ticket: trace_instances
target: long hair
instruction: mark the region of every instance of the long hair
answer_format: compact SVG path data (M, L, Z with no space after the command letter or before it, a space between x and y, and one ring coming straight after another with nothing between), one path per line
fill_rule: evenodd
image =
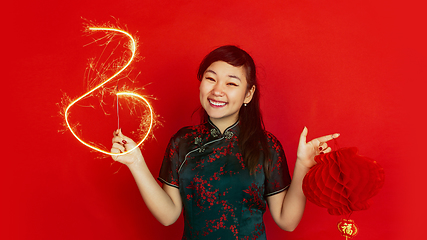
M271 166L270 155L265 129L260 108L260 95L259 86L257 80L256 68L252 57L245 51L233 45L225 45L214 50L207 55L202 61L199 67L197 75L198 80L201 81L206 70L211 64L217 61L223 61L235 67L243 67L246 73L247 87L246 91L249 91L255 85L255 91L250 103L241 107L239 113L240 133L238 137L239 148L240 150L246 165L250 171L251 174L254 174L260 157L263 153L264 161L263 163L265 174L269 178L269 170ZM206 122L209 116L203 108L202 113L201 121Z

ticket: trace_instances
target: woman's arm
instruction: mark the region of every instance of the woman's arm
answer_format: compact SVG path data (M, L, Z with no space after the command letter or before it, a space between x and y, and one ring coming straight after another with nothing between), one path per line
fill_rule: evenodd
M331 151L331 148L327 146L326 142L339 136L339 134L334 134L317 138L309 142L306 142L306 138L308 130L305 127L301 134L297 154L297 158L291 183L289 188L285 191L266 198L267 200L272 217L278 226L284 230L289 231L293 231L299 223L303 215L306 202L306 198L303 192L302 187L303 178L312 166L316 164L314 157L321 153L327 153Z
M178 189L164 184L163 188L161 188L149 170L139 148L138 148L124 155L111 157L116 161L118 161L128 166L136 182L142 197L149 210L159 222L166 226L173 224L177 220L181 213L182 207L182 202ZM114 132L113 145L111 152L116 153L124 152L128 149L132 149L136 145L133 140L123 135L120 129Z
M302 190L302 181L305 175L309 171L305 167L300 165L298 158L295 167L291 184L287 190L277 194L267 197L267 200L271 215L278 226L282 229L288 231L293 231L297 226L302 218L303 214L305 208L306 198Z

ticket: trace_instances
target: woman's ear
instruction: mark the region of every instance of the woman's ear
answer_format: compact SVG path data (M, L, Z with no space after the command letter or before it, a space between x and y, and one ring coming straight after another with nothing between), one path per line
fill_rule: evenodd
M244 101L244 103L248 104L251 101L254 94L256 90L256 88L254 84L249 91L247 91Z

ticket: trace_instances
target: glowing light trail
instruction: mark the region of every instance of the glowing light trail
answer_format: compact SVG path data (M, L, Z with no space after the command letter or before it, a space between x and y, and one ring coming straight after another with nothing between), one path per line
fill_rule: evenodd
M86 142L79 137L73 130L68 120L69 111L71 107L79 101L93 93L95 91L102 87L113 79L125 70L131 63L134 60L136 51L136 42L134 38L128 33L120 29L103 27L89 27L89 30L96 31L108 31L117 32L126 35L130 40L129 48L132 53L130 58L126 64L122 68L109 78L87 92L70 103L65 110L64 116L65 116L66 125L76 139L86 146L96 151L109 155L113 155L117 156L126 154L131 151L139 147L145 140L148 136L152 128L154 120L153 117L153 111L151 106L147 100L142 96L136 93L130 92L116 92L117 97L122 96L129 96L138 98L146 103L150 111L150 122L147 133L145 135L133 148L125 152L121 153L112 153L101 149Z

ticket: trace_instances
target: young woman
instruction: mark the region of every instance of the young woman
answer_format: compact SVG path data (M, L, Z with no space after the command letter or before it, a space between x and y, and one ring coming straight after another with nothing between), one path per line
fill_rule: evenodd
M294 172L291 180L285 156L280 142L270 133L265 131L259 106L259 92L254 62L250 55L236 46L222 46L209 53L200 64L198 75L200 83L200 101L204 111L203 121L200 125L182 128L171 139L168 145L158 179L164 184L160 187L150 172L139 149L121 156L114 156L113 159L127 165L134 177L145 203L158 221L165 225L169 225L175 222L183 209L185 226L182 239L266 239L263 217L267 204L275 222L284 230L293 231L301 220L305 206L306 199L302 190L302 181L306 173L315 163L314 158L317 154L326 153L331 151L326 142L340 135L335 134L322 137L306 142L307 127L301 133ZM120 129L114 132L112 153L123 152L135 146L135 142L123 135Z

